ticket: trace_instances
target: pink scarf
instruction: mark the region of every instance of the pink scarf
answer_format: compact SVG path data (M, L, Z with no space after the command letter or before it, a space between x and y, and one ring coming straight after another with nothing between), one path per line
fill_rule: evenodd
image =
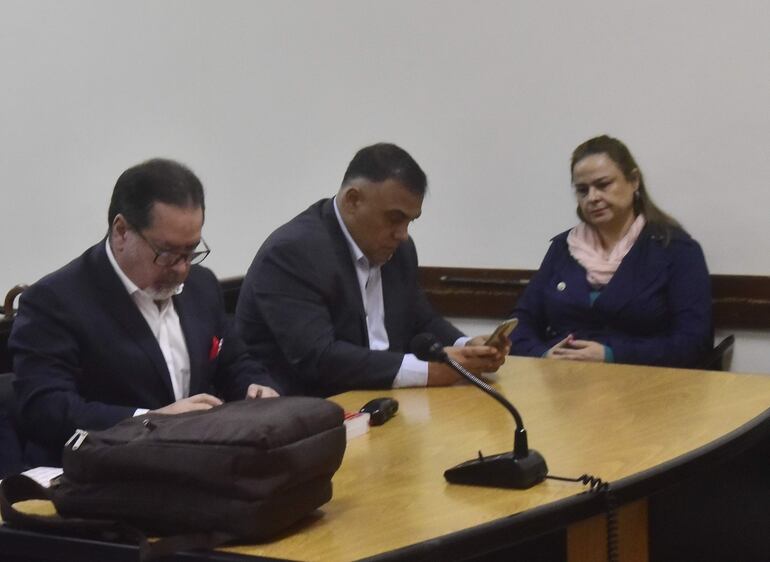
M586 223L582 222L569 231L567 238L568 249L573 258L586 269L588 282L595 288L607 285L613 276L623 259L633 246L646 223L644 215L638 215L623 238L608 252L603 249L599 236L595 229Z

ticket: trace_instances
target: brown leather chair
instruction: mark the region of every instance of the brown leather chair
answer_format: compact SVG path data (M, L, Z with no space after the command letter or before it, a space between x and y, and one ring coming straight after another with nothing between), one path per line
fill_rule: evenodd
M0 373L11 371L13 367L10 356L8 352L7 345L16 311L14 305L18 297L28 286L19 284L12 288L6 295L2 309L0 312Z

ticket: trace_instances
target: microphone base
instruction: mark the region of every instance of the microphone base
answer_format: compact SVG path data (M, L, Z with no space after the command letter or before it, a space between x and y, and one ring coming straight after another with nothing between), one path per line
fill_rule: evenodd
M548 471L545 459L536 450L530 450L526 457L515 458L513 452L483 457L479 454L479 458L467 461L445 471L444 476L450 483L492 487L524 489L530 488L544 480Z

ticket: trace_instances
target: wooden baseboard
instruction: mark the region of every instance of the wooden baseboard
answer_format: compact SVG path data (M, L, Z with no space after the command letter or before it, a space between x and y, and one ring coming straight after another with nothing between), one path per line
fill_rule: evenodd
M536 270L432 267L420 267L420 281L430 302L443 316L502 319L507 317ZM711 275L715 328L723 330L741 329L765 331L770 330L770 276ZM0 315L0 372L11 369L7 351L7 341L13 321L13 311L8 315ZM229 314L234 312L243 278L239 276L220 280L223 290L226 310Z
M420 282L433 306L445 316L458 317L473 317L501 319L507 317L536 270L491 269L431 267L420 267ZM717 329L770 330L770 276L711 275L714 323Z

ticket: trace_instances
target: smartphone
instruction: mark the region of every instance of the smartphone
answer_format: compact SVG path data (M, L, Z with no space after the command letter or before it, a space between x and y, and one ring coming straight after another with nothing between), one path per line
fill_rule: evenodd
M486 346L492 345L495 340L502 334L506 337L508 337L516 327L518 323L518 318L512 318L503 322L496 327L494 331L486 341L485 344Z

